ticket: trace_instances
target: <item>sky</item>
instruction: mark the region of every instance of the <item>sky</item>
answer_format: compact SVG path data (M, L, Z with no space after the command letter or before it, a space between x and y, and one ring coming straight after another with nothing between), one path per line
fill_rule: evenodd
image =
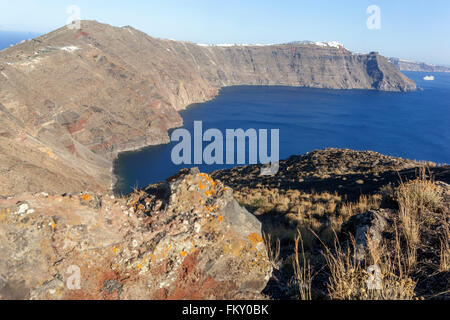
M81 19L95 20L117 26L130 25L152 36L207 44L234 43L252 43L267 44L306 40L319 41L337 41L343 43L346 48L355 52L364 52L377 51L388 57L397 57L436 64L450 65L450 1L444 0L284 0L126 0L0 0L0 30L28 31L46 33L66 24L70 15L67 11L68 6L75 5L79 7ZM379 10L379 15L374 15L374 11L367 13L368 7L375 5ZM372 22L370 30L366 22L370 18Z

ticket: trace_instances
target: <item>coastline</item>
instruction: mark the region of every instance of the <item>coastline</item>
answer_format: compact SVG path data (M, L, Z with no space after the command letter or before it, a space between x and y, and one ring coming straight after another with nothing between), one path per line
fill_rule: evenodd
M214 89L215 94L206 99L189 103L179 108L174 108L181 117L181 123L175 124L167 128L166 135L161 141L153 141L150 143L145 142L139 143L135 143L131 146L115 150L111 162L111 166L109 171L111 175L111 182L109 190L116 194L117 185L119 181L119 177L115 173L116 161L120 153L135 152L139 152L148 147L170 144L170 140L169 131L175 129L184 127L184 120L180 113L198 104L206 103L212 101L220 95L223 89L235 87L276 87L299 88L323 90L348 91L354 90L359 91L365 91L363 90L373 91L399 93L410 93L418 91L418 87L414 90L399 91L389 90L383 90L375 88L338 88L329 86L319 85L306 86L297 84L271 84L265 85L246 84L242 85L226 85Z
M144 142L140 144L135 144L132 146L115 150L112 157L109 171L111 176L111 182L109 190L116 194L116 186L119 181L119 177L115 173L115 165L118 158L119 154L129 152L138 152L148 147L169 144L170 140L169 132L171 130L183 127L184 121L180 113L180 112L188 109L192 106L199 104L208 102L214 100L218 95L219 97L220 91L225 87L220 87L213 90L214 94L207 98L200 101L195 101L183 106L179 109L174 107L181 119L181 123L177 123L172 125L169 125L166 130L166 134L161 141L153 141L150 143Z

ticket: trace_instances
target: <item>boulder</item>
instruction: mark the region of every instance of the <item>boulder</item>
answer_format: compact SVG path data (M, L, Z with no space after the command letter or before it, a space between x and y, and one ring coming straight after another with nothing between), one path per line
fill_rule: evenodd
M377 246L382 242L384 231L388 225L388 215L386 210L380 209L382 210L370 210L364 213L353 216L342 227L342 231L345 233L350 233L354 236L355 242L355 258L358 260L364 260L367 254L369 238L372 242L372 245Z
M24 195L20 197L0 200L0 248L2 255L0 262L0 298L7 299L250 299L259 298L272 273L272 269L262 237L260 222L234 200L232 190L209 176L194 170L184 171L163 183L156 184L122 199L103 195L101 207L86 205L86 196L56 196ZM31 211L17 210L17 203L26 203Z

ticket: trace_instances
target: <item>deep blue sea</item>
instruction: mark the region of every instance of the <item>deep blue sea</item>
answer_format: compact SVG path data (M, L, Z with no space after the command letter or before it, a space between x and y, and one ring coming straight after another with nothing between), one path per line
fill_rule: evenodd
M19 44L22 40L26 40L34 38L40 35L38 33L28 32L5 31L4 31L0 31L0 50L4 49L12 45Z
M184 127L193 134L194 121L203 120L203 132L209 128L218 128L225 134L225 129L249 128L262 129L280 129L280 159L328 147L348 148L358 150L373 150L384 154L418 160L433 161L437 163L450 163L450 74L434 73L435 81L422 80L429 73L413 72L404 72L424 90L408 93L381 92L368 90L331 90L273 86L241 86L224 88L214 100L200 104L196 104L181 112L184 122ZM115 164L115 173L119 177L118 192L127 193L134 187L142 187L165 179L185 167L198 166L202 171L207 172L231 166L223 165L174 165L171 160L171 151L176 142L167 145L151 146L136 152L128 152L120 154Z

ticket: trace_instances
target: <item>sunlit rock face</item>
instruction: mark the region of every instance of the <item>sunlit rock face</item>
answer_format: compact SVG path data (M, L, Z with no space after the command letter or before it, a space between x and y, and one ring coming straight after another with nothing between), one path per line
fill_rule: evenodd
M0 200L0 249L2 253L0 264L0 298L9 299L250 299L259 298L272 273L272 268L262 236L260 222L234 200L232 190L209 176L194 170L183 172L165 182L136 192L125 198L117 199L111 196L88 193L77 195L55 196L25 194L18 198Z

